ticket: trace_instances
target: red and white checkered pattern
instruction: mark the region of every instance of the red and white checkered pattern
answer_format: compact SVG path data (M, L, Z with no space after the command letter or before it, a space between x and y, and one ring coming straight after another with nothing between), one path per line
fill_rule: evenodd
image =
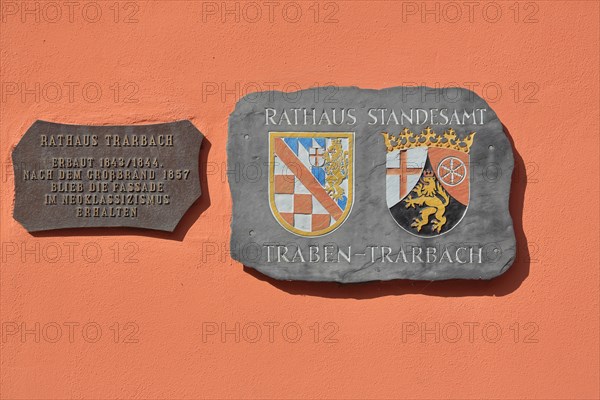
M275 207L283 219L295 228L307 232L313 232L328 228L335 222L334 218L329 213L300 181L295 175L291 174L287 171L276 170L274 176L274 193Z

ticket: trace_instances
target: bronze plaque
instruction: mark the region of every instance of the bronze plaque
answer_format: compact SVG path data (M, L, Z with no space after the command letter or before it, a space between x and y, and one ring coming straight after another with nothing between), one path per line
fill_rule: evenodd
M31 232L67 228L98 227L133 227L169 231L173 231L185 213L201 194L199 175L199 152L203 136L189 121L133 126L92 126L60 124L37 120L25 134L12 153L15 176L15 195L14 218Z

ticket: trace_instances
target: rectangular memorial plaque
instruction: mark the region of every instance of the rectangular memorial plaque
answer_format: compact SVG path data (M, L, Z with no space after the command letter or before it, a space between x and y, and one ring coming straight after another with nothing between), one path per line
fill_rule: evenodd
M240 100L229 119L228 162L229 178L233 201L231 251L235 260L277 279L352 282L397 279L490 279L506 271L515 258L515 238L508 206L513 160L512 149L498 117L488 104L473 92L458 88L443 89L400 87L381 90L346 88L315 88L294 93L268 92L251 94Z
M200 148L203 136L189 121L135 126L95 126L69 125L37 121L29 129L12 153L15 176L15 199L14 216L29 232L65 228L94 227L134 227L168 231L173 231L184 214L201 194L198 163Z

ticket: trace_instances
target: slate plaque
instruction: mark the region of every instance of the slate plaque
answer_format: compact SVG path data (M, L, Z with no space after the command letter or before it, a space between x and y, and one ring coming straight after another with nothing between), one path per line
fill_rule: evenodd
M66 228L95 227L133 227L169 231L173 231L186 211L201 195L198 160L203 135L188 121L147 125L125 126L94 126L70 125L38 121L29 128L12 153L15 176L15 195L14 218L30 232Z
M508 207L513 161L512 149L497 115L487 103L473 92L460 88L398 87L380 90L369 90L352 87L320 87L293 93L272 92L252 93L240 100L229 119L228 156L228 177L233 200L231 252L235 259L276 279L293 280L355 282L398 279L431 280L454 279L492 279L507 270L515 258L515 236Z

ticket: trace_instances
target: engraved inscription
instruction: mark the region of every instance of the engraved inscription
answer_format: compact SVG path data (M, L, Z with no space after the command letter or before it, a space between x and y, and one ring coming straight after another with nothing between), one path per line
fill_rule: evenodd
M27 133L14 152L16 196L15 218L31 231L67 227L92 226L124 226L149 227L153 229L172 230L180 217L200 194L198 171L198 153L202 136L189 122L139 126L112 126L108 127L61 125L38 121ZM34 214L39 216L34 226L28 223ZM47 224L58 216L57 224ZM157 225L163 218L167 224ZM20 212L26 208L32 213Z

